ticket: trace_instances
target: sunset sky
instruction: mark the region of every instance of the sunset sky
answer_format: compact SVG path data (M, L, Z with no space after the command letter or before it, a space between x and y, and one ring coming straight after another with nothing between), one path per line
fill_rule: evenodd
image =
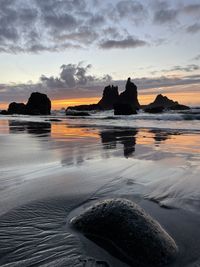
M96 103L101 96L104 87L109 84L118 85L120 93L124 88L127 77L131 77L138 87L139 100L142 105L151 102L159 92L184 104L195 105L200 105L200 0L175 0L171 1L145 0L138 1L130 0L34 0L0 0L0 109L6 108L9 102L26 102L31 92L36 91L45 93L51 98L54 109L85 103Z

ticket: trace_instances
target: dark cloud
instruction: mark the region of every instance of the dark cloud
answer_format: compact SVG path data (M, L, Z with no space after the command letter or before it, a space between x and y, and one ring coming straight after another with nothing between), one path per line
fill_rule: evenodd
M154 22L158 24L162 24L169 23L176 21L178 15L178 11L175 9L168 9L164 10L159 10L155 12L154 17Z
M200 30L200 23L195 23L191 25L186 28L186 31L189 33L194 34L199 32Z
M87 66L83 66L83 65L82 61L78 64L69 64L65 65L65 64L61 66L61 71L59 77L47 77L43 75L42 75L40 79L42 83L46 85L49 88L73 88L82 87L90 85L94 85L96 83L107 82L113 79L112 78L112 77L108 75L103 76L105 77L99 78L95 76L91 75L88 74L88 72L92 67L89 63Z
M100 42L99 47L103 49L110 49L115 48L119 49L130 48L135 48L147 45L147 42L144 41L136 38L131 37L127 37L126 39L119 40L115 40L113 39L107 40Z
M200 60L200 54L196 55L192 60L197 60L195 61Z
M147 13L147 11L144 7L141 2L137 1L129 0L122 0L116 4L116 10L120 18L130 18L134 20L136 23L138 20L142 20Z
M199 15L200 13L200 4L190 4L186 6L184 6L183 11L189 14Z

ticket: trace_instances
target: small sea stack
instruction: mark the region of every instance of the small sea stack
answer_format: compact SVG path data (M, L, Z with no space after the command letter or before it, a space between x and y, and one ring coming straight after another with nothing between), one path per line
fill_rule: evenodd
M71 225L77 230L83 233L85 236L101 246L115 256L131 265L139 267L159 267L164 266L174 260L175 260L178 250L176 243L162 227L157 221L156 221L134 202L124 199L109 199L100 202L87 209L85 212L71 220Z

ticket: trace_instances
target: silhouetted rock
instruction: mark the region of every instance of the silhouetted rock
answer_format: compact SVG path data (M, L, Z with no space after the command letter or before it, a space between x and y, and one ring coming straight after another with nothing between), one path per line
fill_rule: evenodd
M113 106L118 100L119 95L118 91L118 87L116 85L116 87L112 85L112 86L109 85L104 88L103 95L102 99L98 102L98 104L102 109L106 110L113 109Z
M176 105L179 103L176 101L174 101L170 99L166 96L163 96L162 94L158 94L160 95L157 95L155 100L153 100L155 101L151 103L145 108L152 108L159 107L168 108Z
M0 115L8 115L8 111L6 110L2 110L1 112L0 110Z
M100 105L96 104L92 104L88 105L82 105L74 106L70 106L66 109L66 113L68 110L85 111L91 111L98 110L102 110L102 107Z
M170 107L170 110L190 110L191 108L185 105L180 104L176 104L176 105Z
M110 199L98 203L90 208L80 215L71 220L73 227L82 232L87 237L103 247L115 256L126 262L132 266L145 267L160 267L173 261L177 255L178 249L174 241L160 225L157 221L156 221L135 203L124 199Z
M8 114L24 114L27 112L25 111L26 105L23 103L19 103L13 102L9 104L8 110Z
M66 116L89 116L91 115L87 112L81 111L77 111L68 109L67 111L66 109Z
M50 115L51 111L51 102L49 98L48 98L46 94L44 94L37 92L33 92L35 93L32 93L26 105L26 113L30 115Z
M136 108L132 105L127 103L118 103L114 104L114 115L128 115L137 114Z
M140 105L138 100L137 87L131 80L132 79L128 78L126 85L125 91L120 94L118 99L118 103L122 104L129 104L133 106L136 110L140 108Z
M159 106L155 107L148 107L143 110L148 113L154 113L152 114L158 113L162 113L164 111L164 107L162 106Z

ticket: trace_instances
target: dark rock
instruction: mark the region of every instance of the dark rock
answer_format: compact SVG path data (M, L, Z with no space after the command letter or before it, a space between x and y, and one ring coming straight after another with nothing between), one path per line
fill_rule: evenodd
M159 106L155 107L148 107L143 110L148 113L154 113L152 114L156 113L154 114L158 113L162 113L164 111L164 107L162 106Z
M112 86L109 85L104 88L103 95L102 99L98 102L98 104L102 109L106 110L113 109L113 106L118 100L119 95L118 91L118 87L116 85L116 87L112 85Z
M170 107L169 109L172 110L190 110L191 108L185 105L180 104L176 104L176 105Z
M66 115L67 116L89 116L91 115L87 112L81 111L77 111L73 110L75 111L68 109L67 108Z
M9 104L8 110L8 114L24 114L27 112L25 111L26 105L23 103L19 103L13 102Z
M2 110L1 112L0 110L0 115L8 115L9 114L7 110Z
M30 115L50 115L51 111L51 102L49 98L48 98L46 94L44 94L37 92L33 92L35 93L32 93L27 103L26 108L26 113Z
M66 113L68 110L85 111L89 111L102 110L102 107L100 105L96 104L91 104L89 105L82 105L74 106L70 106L66 109Z
M155 102L150 103L146 108L146 109L149 108L154 108L159 107L168 108L176 105L179 103L176 101L174 101L165 96L164 96L161 94L159 94L154 101Z
M132 83L130 78L128 78L126 85L125 91L120 94L117 103L129 104L133 106L135 109L139 109L140 107L140 105L137 97L138 97L137 91L137 87L133 82Z
M125 103L116 103L118 104L114 104L114 115L128 115L137 114L136 108L133 105Z
M80 215L71 220L71 223L74 228L80 231L87 237L106 249L115 256L131 265L139 267L160 267L173 261L177 255L178 249L174 241L156 220L155 220L136 204L130 201L122 199L110 199L98 203L90 208Z

